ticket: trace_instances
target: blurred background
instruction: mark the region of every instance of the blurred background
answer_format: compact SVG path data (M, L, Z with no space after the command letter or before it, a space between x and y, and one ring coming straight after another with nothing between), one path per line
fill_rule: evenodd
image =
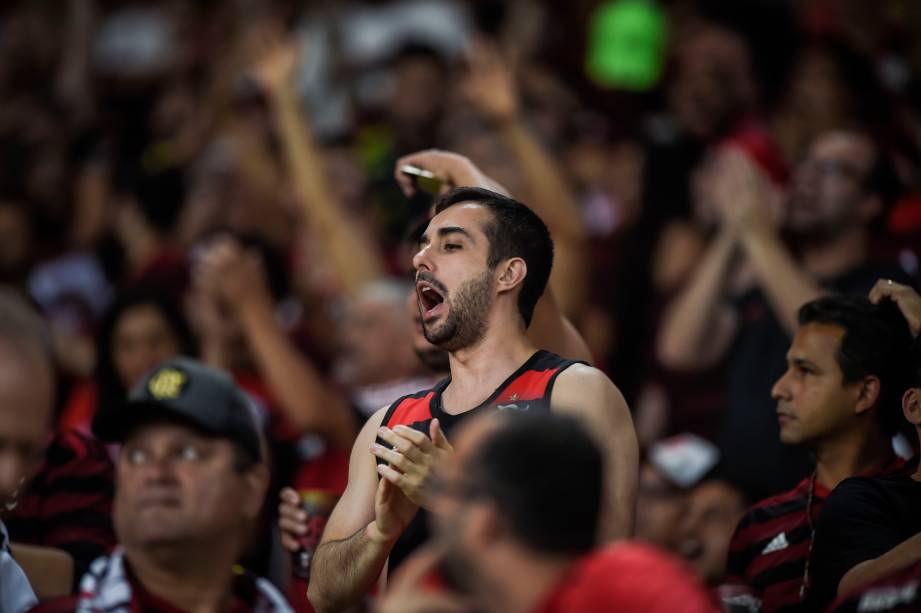
M684 431L717 441L727 402L727 359L699 368L674 368L656 347L664 311L700 266L727 212L718 202L727 149L744 152L777 195L786 194L818 138L844 127L870 136L891 170L893 182L873 215L859 220L868 232L866 261L886 262L917 283L921 228L921 3L912 0L666 1L407 0L368 2L253 0L208 1L8 0L0 11L0 281L28 294L52 323L61 370L60 427L90 430L94 414L118 403L135 380L158 361L179 351L230 369L260 406L273 437L280 482L322 485L344 470L344 454L324 465L331 449L347 449L363 416L395 398L392 382L417 390L440 369L412 354L411 317L405 305L412 239L430 206L431 196L404 197L392 175L398 157L430 147L459 152L545 217L557 243L557 265L551 282L559 307L584 336L597 363L625 393L643 446ZM280 330L311 387L292 390L265 339ZM270 301L276 330L240 307L256 295ZM214 262L208 254L218 236L236 250ZM849 167L825 164L818 170L848 179ZM845 222L827 210L829 228ZM795 254L797 236L783 236Z

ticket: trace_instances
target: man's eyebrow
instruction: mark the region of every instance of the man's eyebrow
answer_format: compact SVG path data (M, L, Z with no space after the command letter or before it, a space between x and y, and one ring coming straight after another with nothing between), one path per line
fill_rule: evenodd
M804 367L818 368L817 364L807 359L800 357L791 356L787 358L789 363L795 366L801 367L806 366Z
M444 228L439 228L437 233L439 237L444 237L448 235L457 233L462 235L468 238L471 242L475 242L475 240L471 234L462 227L442 227Z

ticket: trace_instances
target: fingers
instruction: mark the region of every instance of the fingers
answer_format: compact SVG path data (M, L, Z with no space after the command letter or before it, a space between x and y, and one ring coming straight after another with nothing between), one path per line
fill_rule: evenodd
M389 449L378 444L373 444L370 451L377 457L389 463L389 465L397 469L402 473L407 472L410 468L410 463L402 453Z
M377 471L383 480L401 489L409 486L408 481L404 475L387 465L379 464L377 467ZM386 499L382 497L382 502L386 502Z
M440 449L453 452L453 447L449 442L441 427L439 419L433 419L430 425L430 435L433 445Z
M418 452L429 453L433 450L433 445L428 436L416 430L400 424L393 429L383 427L379 429L378 434L380 438L393 446L404 455L415 461L419 461L421 458Z
M869 293L869 300L875 304L879 304L884 298L893 298L898 294L911 289L906 286L895 282L889 279L879 279Z

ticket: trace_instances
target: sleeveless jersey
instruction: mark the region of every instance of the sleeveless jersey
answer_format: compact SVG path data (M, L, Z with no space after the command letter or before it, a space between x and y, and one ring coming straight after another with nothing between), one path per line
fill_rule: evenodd
M442 403L442 394L451 382L451 377L442 380L432 388L400 398L390 406L382 421L382 425L392 429L398 425L408 426L428 435L431 421L437 418L449 440L452 432L465 420L475 415L494 410L534 413L545 413L550 411L550 400L554 383L559 374L573 364L582 362L566 359L545 350L539 350L501 384L488 399L473 409L457 414L445 413ZM413 550L426 541L429 535L427 512L421 509L398 540L390 554L388 571L391 576L394 571ZM388 447L386 442L378 438L377 443ZM385 461L378 459L378 464Z

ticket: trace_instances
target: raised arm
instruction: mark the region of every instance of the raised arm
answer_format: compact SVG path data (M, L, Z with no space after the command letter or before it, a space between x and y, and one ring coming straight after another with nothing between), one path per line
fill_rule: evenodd
M313 432L323 436L331 443L346 449L353 443L356 427L350 410L342 396L332 389L306 358L297 349L276 320L274 302L269 291L262 264L257 254L243 251L234 240L227 238L210 245L200 258L195 270L196 282L232 310L240 323L259 370L288 419L301 430Z
M298 47L293 40L283 40L267 35L254 74L262 85L269 100L273 124L282 144L284 162L294 186L299 206L313 239L319 241L342 283L344 291L353 297L368 283L384 274L384 264L374 245L354 221L350 219L339 202L325 175L323 159L314 142L308 121L298 103L290 78L297 61Z
M792 335L797 326L797 312L803 304L819 297L824 293L821 287L809 273L798 263L782 240L772 210L775 197L768 180L745 155L738 151L728 150L723 155L721 163L725 166L726 194L721 205L725 222L735 226L742 247L757 276L759 284L771 305L775 315L784 328Z
M574 364L560 374L553 388L551 403L554 411L570 414L582 421L589 433L593 435L605 454L603 505L599 538L601 542L632 537L633 533L638 482L638 470L639 455L637 439L628 407L619 390L604 374L592 367Z
M733 254L736 248L735 239L729 231L722 229L709 246L703 260L686 285L666 309L657 338L657 351L659 360L667 367L678 370L704 369L716 363L728 350L737 326L736 314L726 300L727 281L732 265Z
M496 46L484 40L474 43L470 59L470 72L464 84L465 94L481 114L495 123L500 136L512 153L529 187L529 204L549 227L556 243L556 261L550 281L563 312L570 314L578 312L586 292L587 284L584 248L585 231L577 200L558 163L534 135L521 116L518 93L514 78Z

